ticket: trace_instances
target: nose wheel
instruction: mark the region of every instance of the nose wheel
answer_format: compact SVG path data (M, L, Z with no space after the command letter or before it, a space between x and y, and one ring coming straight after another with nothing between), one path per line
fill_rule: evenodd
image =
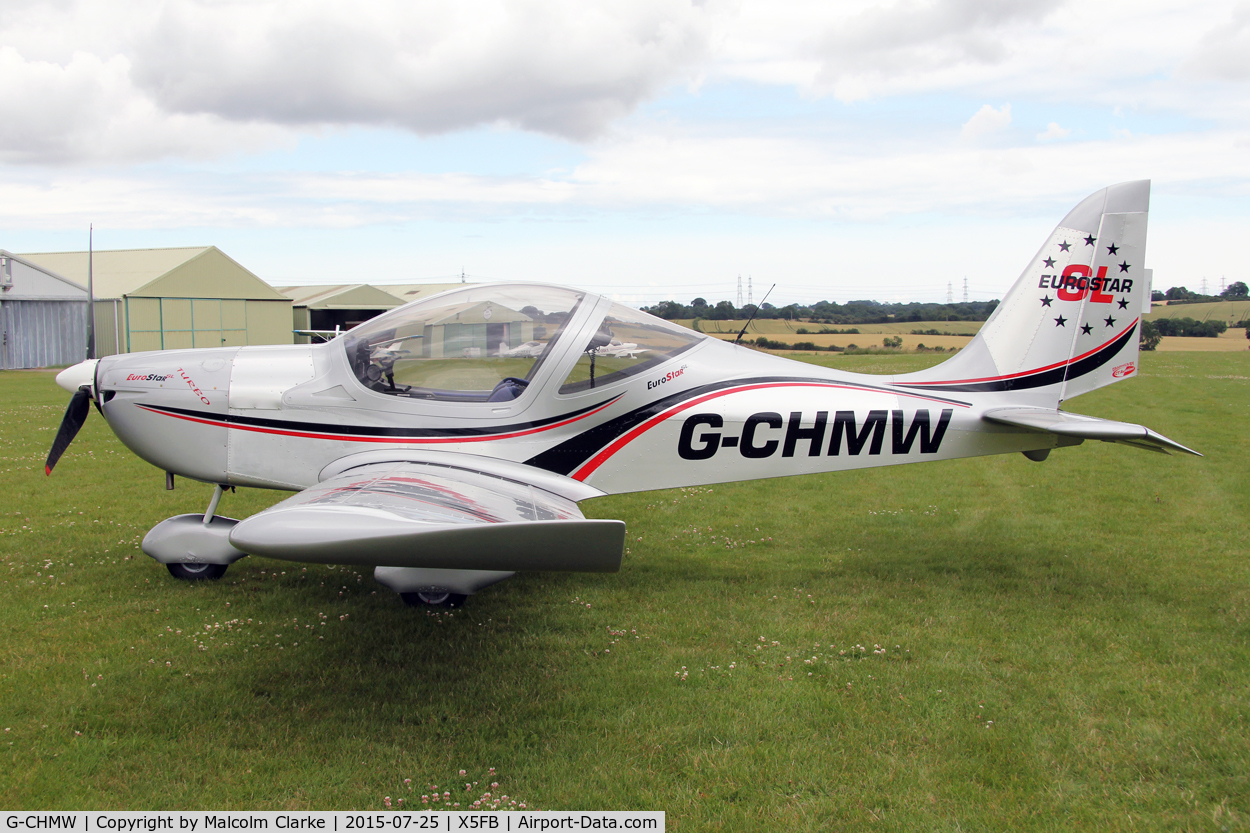
M176 579L187 581L215 580L223 577L229 565L200 563L170 563L166 565L169 572Z
M403 602L410 607L431 607L454 608L462 607L467 599L467 595L441 591L417 591L415 592L404 592L399 594Z
M238 522L215 513L226 487L217 485L205 514L185 514L166 519L149 531L142 541L142 551L165 566L173 578L183 581L200 581L221 579L230 564L246 555L229 542L229 533Z

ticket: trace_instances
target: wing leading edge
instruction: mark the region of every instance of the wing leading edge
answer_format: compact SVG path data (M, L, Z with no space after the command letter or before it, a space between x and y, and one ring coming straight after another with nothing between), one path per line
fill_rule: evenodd
M1066 437L1122 443L1153 451L1167 453L1168 449L1198 456L1203 455L1140 425L1108 420L1056 410L1041 408L1000 408L985 412L982 416L987 421Z
M587 520L571 499L521 481L483 472L412 461L368 464L339 473L236 525L229 536L233 546L256 555L303 562L498 571L542 570L618 572L622 560L625 524L617 520Z

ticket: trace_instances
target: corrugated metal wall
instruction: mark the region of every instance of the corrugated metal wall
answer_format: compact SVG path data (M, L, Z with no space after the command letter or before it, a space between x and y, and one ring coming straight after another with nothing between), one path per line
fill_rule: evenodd
M3 329L3 344L0 348L0 369L34 368L74 364L86 358L87 305L85 301L30 301L8 300L0 303L0 325Z
M124 333L124 324L121 299L107 299L95 301L95 322L96 356L100 358L125 352Z

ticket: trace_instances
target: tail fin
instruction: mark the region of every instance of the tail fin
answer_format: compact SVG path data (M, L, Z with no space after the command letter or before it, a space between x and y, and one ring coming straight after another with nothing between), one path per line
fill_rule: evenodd
M1053 408L1064 400L1137 374L1141 314L1149 310L1151 288L1144 262L1150 181L1142 180L1114 185L1094 193L1076 206L1056 228L972 342L951 360L922 372L898 378L895 384L932 390L961 391L1011 391L1013 402Z

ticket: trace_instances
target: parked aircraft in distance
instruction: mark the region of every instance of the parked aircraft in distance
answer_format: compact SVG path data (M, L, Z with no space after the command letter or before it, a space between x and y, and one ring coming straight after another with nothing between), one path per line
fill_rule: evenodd
M431 296L385 313L323 344L195 349L118 355L77 364L56 377L74 395L46 464L49 473L95 404L124 445L165 472L217 485L206 512L168 518L148 532L142 548L181 579L217 578L246 554L291 561L373 566L376 579L414 604L458 605L469 595L520 570L617 571L622 561L624 523L584 519L577 502L606 494L1017 452L1040 462L1054 449L1099 439L1156 451L1194 452L1144 427L1059 410L1072 397L1137 375L1139 326L1151 294L1144 267L1149 181L1104 188L1078 204L1049 236L971 344L941 365L904 375L870 376L815 366L723 342L588 292L541 284L473 285ZM289 490L295 495L247 519L235 520L216 514L224 489L237 486Z
M538 341L529 341L515 347L511 347L505 342L500 343L497 355L510 358L537 358L541 356L547 347L546 343Z

